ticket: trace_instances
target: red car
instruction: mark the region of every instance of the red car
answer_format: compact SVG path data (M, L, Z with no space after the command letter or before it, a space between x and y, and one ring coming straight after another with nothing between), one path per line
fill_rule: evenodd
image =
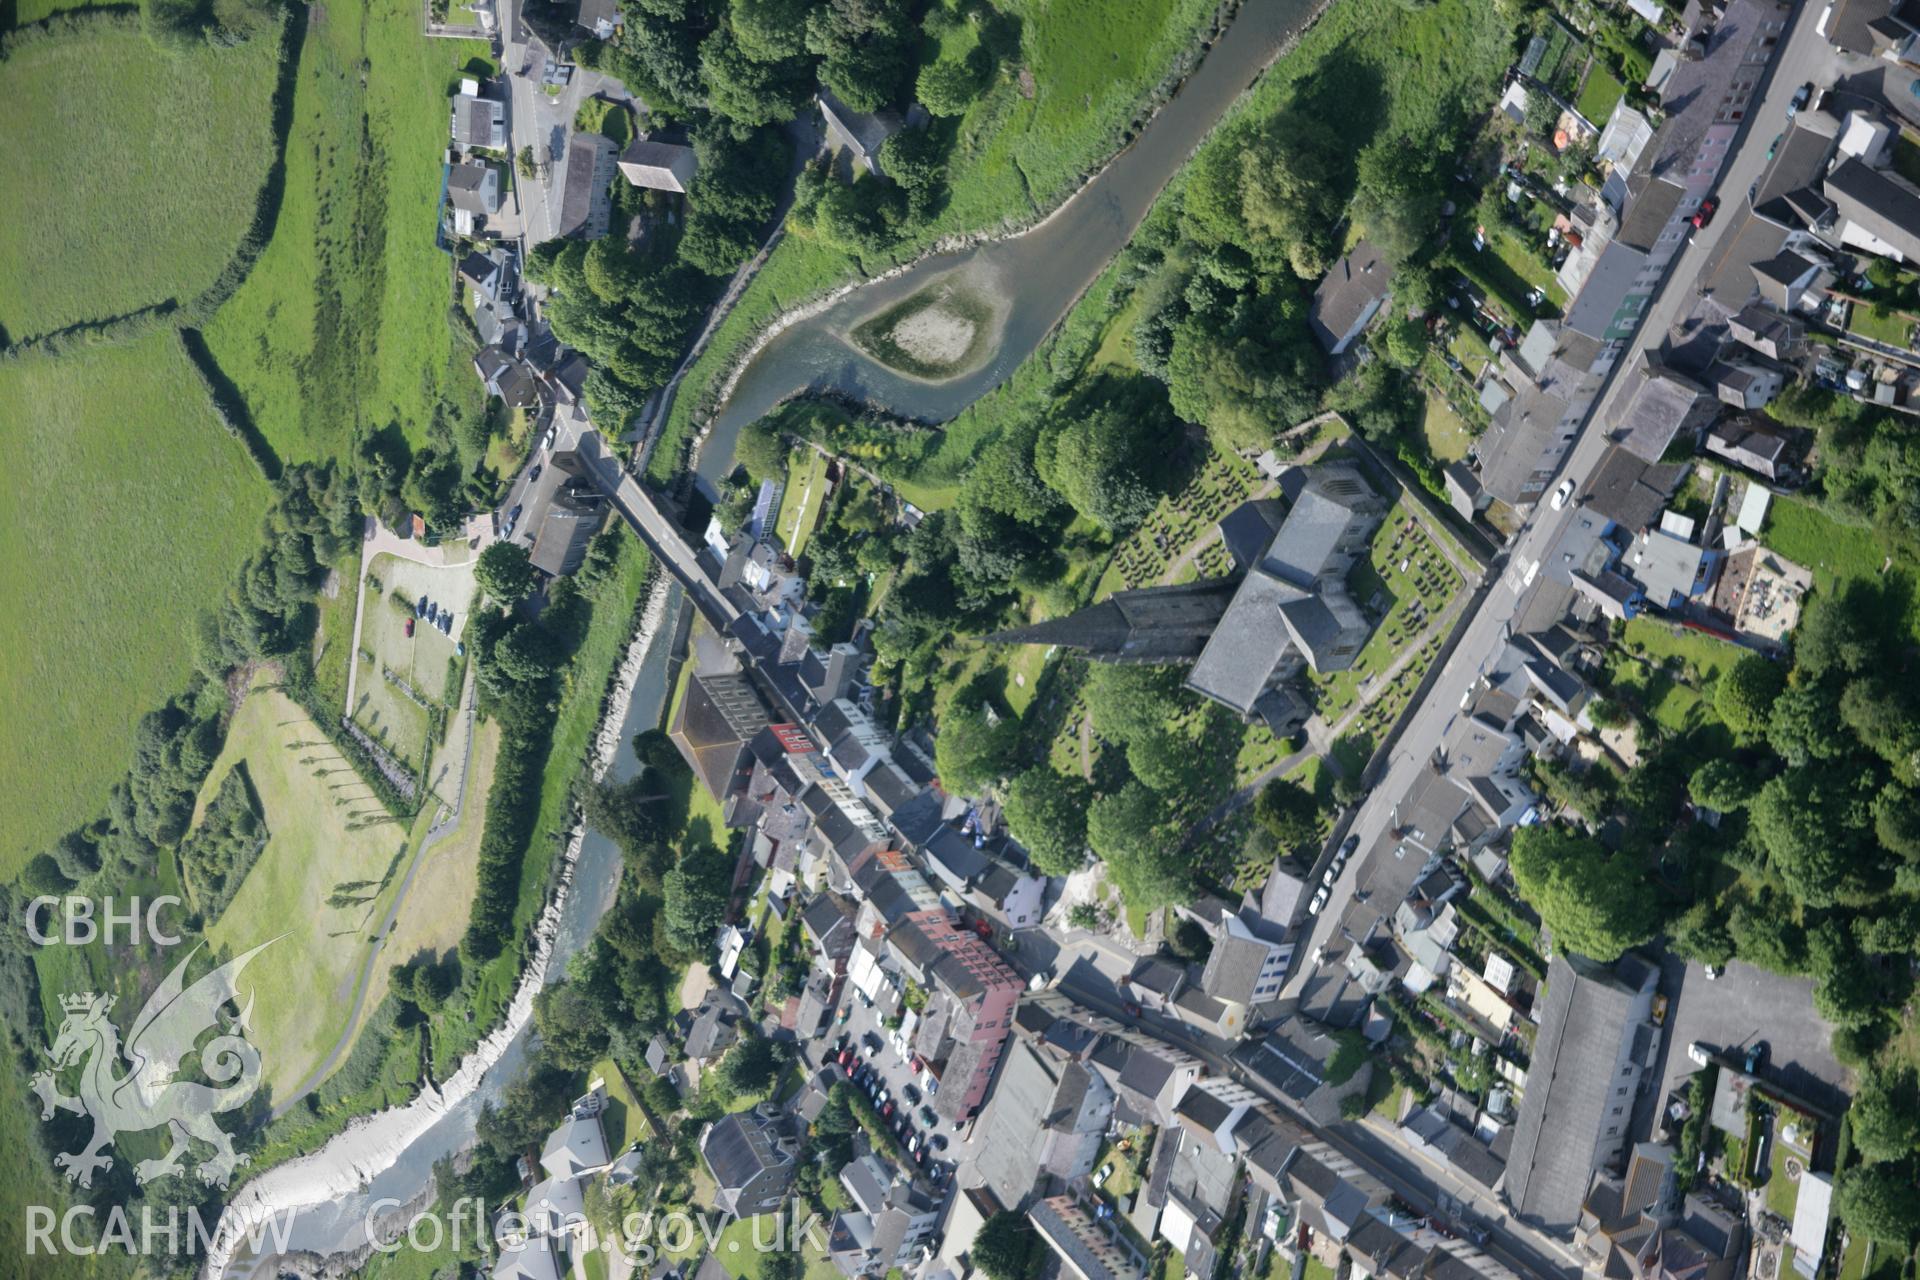
M837 1056L837 1064L844 1068L848 1066L852 1060L852 1054L850 1050L842 1049Z
M415 620L410 617L404 620L404 635L408 638L412 638L415 630Z
M1700 229L1710 224L1717 212L1719 203L1717 198L1710 197L1701 201L1697 210L1689 219L1692 226L1696 229Z

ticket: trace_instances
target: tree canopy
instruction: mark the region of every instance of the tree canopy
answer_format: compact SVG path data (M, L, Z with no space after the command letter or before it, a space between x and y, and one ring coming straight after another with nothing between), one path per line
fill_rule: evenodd
M1048 875L1064 875L1079 868L1083 860L1087 843L1087 814L1092 795L1090 786L1081 778L1063 775L1047 765L1039 765L1016 777L1007 790L1003 808L1012 834L1029 852L1034 868Z
M1659 922L1641 871L1623 856L1610 856L1598 842L1559 827L1545 824L1520 828L1514 835L1510 866L1517 886L1553 934L1557 948L1574 951L1601 962L1610 962L1630 948L1652 938Z

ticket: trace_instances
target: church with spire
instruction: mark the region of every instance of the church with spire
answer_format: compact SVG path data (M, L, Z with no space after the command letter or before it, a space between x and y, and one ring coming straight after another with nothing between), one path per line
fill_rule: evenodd
M1312 709L1302 672L1326 673L1350 668L1373 628L1347 589L1347 577L1391 506L1350 461L1336 461L1298 470L1290 507L1268 498L1243 503L1220 522L1220 533L1236 567L1228 576L1191 583L1124 590L1068 616L992 634L986 638L995 643L1058 645L1099 661L1188 666L1187 687L1249 718L1262 718L1278 737L1297 731Z

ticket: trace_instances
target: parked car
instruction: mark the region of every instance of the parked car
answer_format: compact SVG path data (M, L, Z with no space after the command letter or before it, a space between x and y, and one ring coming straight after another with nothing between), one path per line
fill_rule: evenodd
M930 1140L931 1144L935 1149L943 1151L947 1149L949 1144L947 1136L936 1132L931 1135Z
M1807 107L1811 101L1815 92L1815 84L1810 81L1803 84L1794 94L1789 104L1787 114L1790 119L1794 117L1798 111Z
M922 1096L918 1088L912 1082L902 1086L902 1094L910 1104L919 1104L922 1100Z
M929 1106L922 1104L918 1109L918 1114L923 1123L931 1127L937 1125L938 1121L937 1115Z
M1692 226L1697 229L1703 228L1711 223L1717 211L1719 204L1717 197L1709 197L1702 200L1694 213L1689 220Z
M879 1112L882 1118L890 1118L894 1110L892 1103L888 1102L880 1105Z
M415 630L415 619L410 617L404 620L403 633L408 638L413 638Z
M510 538L513 533L523 509L523 504L516 504L510 511L503 528L503 537Z
M1770 160L1774 158L1775 154L1780 143L1784 137L1784 133L1778 135L1770 144L1765 157Z
M1338 856L1343 861L1354 853L1358 849L1360 839L1357 833L1348 836L1342 843L1339 849Z
M1573 478L1566 478L1555 489L1550 501L1552 509L1557 511L1564 509L1573 492L1575 486Z
M1092 1184L1095 1188L1101 1188L1113 1172L1113 1163L1107 1162L1093 1175Z
M1308 915L1316 915L1324 906L1329 896L1329 890L1323 887L1316 890L1309 902L1308 909Z
M428 603L428 598L424 593L416 603L414 611L417 616L423 616L426 611Z

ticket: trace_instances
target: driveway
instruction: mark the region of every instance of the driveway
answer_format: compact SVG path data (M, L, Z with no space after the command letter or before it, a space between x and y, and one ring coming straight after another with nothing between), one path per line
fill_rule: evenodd
M1643 1121L1652 1122L1654 1111L1698 1069L1687 1055L1688 1046L1698 1040L1715 1049L1738 1053L1757 1039L1769 1042L1768 1064L1759 1075L1832 1110L1844 1107L1850 1072L1834 1058L1830 1046L1831 1027L1812 1013L1812 980L1781 976L1736 960L1717 980L1709 981L1701 965L1668 958L1660 988L1671 997L1662 1062L1657 1066L1662 1088L1642 1099Z

